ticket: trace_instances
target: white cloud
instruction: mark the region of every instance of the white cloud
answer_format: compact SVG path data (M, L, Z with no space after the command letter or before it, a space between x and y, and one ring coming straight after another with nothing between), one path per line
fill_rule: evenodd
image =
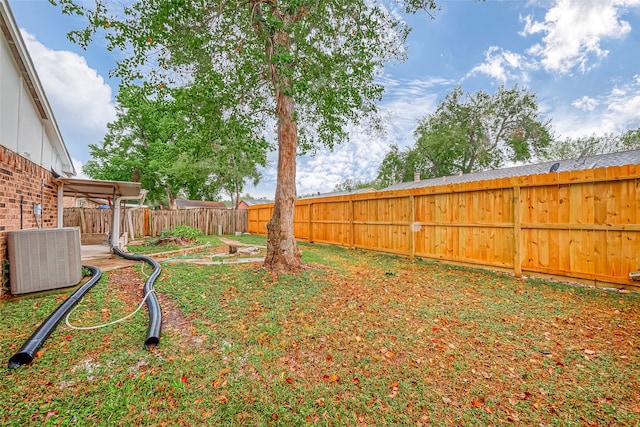
M22 34L58 123L71 155L84 159L88 158L87 147L88 143L97 143L102 139L106 131L106 125L115 118L115 109L112 99L112 91L95 69L90 68L84 57L72 52L52 50L45 46L32 35L23 29Z
M366 125L355 126L349 133L348 141L335 147L333 151L321 149L313 156L303 156L298 158L297 178L297 195L332 192L336 185L349 178L365 182L375 179L378 167L393 143L403 147L415 144L413 133L419 120L435 110L439 98L445 93L449 92L456 82L439 78L428 78L420 80L399 80L386 77L380 80L387 90L379 107L385 129L383 134L368 129ZM248 187L245 191L256 197L273 198L275 194L277 157L272 154L270 167L262 171L264 180L256 187Z
M584 96L581 98L573 101L571 105L575 107L584 111L591 111L595 109L598 104L598 101L588 96Z
M623 86L616 87L607 98L607 110L604 116L604 120L611 123L615 133L620 132L625 130L639 128L640 126L640 117L637 115L640 110L640 82L634 79L633 83Z
M416 143L413 134L419 120L435 110L439 96L444 92L450 91L455 82L439 78L428 78L420 80L403 80L391 79L387 77L380 80L387 90L379 107L385 129L383 134L372 132L363 125L354 127L350 133L349 141L335 148L333 152L322 150L313 157L302 157L299 162L297 181L299 194L324 193L333 191L336 185L348 178L363 181L372 181L377 175L377 169L393 143L403 148Z
M467 75L470 76L479 73L485 74L505 84L508 80L516 80L524 82L528 82L529 78L526 70L533 68L532 64L527 62L526 58L519 54L495 46L491 46L485 53L485 62L475 66Z
M631 25L620 16L626 7L640 7L640 0L555 0L555 5L548 10L542 22L536 21L530 16L524 17L525 27L521 35L545 34L540 43L536 44L529 49L528 53L539 58L543 67L548 71L564 74L570 73L577 66L582 72L586 72L600 60L608 55L608 51L601 47L602 40L624 38L631 30Z
M640 82L634 78L629 83L613 87L608 93L595 99L586 96L574 101L571 105L580 109L580 113L576 113L575 109L570 110L561 108L554 109L554 128L560 137L579 137L594 134L600 135L609 134L618 134L630 129L640 128L640 117L637 112L640 111Z
M83 179L92 179L82 172L82 168L84 164L85 163L72 157L71 159L74 167L76 171L76 174L74 178Z

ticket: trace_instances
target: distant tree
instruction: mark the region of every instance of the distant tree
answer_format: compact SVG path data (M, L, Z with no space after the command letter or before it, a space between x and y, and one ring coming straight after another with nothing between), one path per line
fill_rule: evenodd
M268 198L263 196L259 197L253 196L249 193L245 193L241 196L241 200L268 200Z
M624 133L620 136L620 146L621 150L619 151L624 151L640 149L640 127L636 128L638 129L633 130L629 130Z
M265 267L278 272L296 270L301 267L301 257L293 232L293 216L296 197L296 157L299 151L309 150L318 145L331 146L346 139L345 125L359 121L375 110L383 88L375 79L386 62L405 57L404 43L409 30L397 10L397 5L407 13L436 8L435 0L399 0L387 3L381 0L321 0L310 2L295 0L206 1L202 0L134 0L121 10L109 10L104 0L96 0L94 8L88 9L81 0L49 0L61 5L63 12L87 16L90 25L86 30L72 33L72 39L86 45L96 31L105 31L109 49L119 49L129 54L119 61L115 74L129 81L144 78L155 83L188 81L212 74L224 84L212 87L227 99L225 113L244 119L247 125L262 126L275 120L278 149L277 182L273 215L267 226L268 240Z
M502 85L493 96L482 91L466 95L458 85L438 106L435 112L421 119L415 132L416 142L414 147L403 150L394 145L379 167L378 180L390 185L394 183L412 180L416 172L423 178L428 178L474 172L501 167L507 162L522 162L541 157L551 141L550 122L541 120L535 94L520 88L505 89Z
M574 138L566 138L561 140L557 140L551 143L545 155L545 159L552 160L574 159L581 156L603 154L640 149L640 128L633 130L629 130L619 135L611 134L586 136Z
M551 141L550 122L541 120L535 94L515 86L511 90L500 86L495 94L490 95L482 91L472 94L464 94L461 87L456 87L437 108L435 112L421 120L415 132L416 140L415 151L429 162L427 175L434 177L473 172L501 167L507 162L517 162L528 161L543 154Z
M380 189L385 188L397 183L411 181L415 178L415 173L419 173L422 178L427 177L430 172L428 170L428 163L426 158L420 156L418 152L412 148L406 148L401 150L398 146L394 144L381 163L378 169L378 173L375 181L374 187Z
M345 191L351 191L356 189L360 189L372 187L372 183L362 181L351 178L347 178L340 182L334 187L334 191L338 192Z

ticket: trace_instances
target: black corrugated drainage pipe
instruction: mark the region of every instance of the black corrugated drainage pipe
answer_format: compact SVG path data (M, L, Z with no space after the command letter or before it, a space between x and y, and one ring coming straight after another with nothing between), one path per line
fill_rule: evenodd
M93 287L100 279L102 274L98 268L93 266L84 266L82 267L90 270L92 277L59 306L40 326L23 345L18 352L11 357L8 362L8 368L17 368L32 362L34 355L67 313L73 308L89 289Z
M153 266L154 270L147 279L144 285L144 295L148 295L146 302L149 314L149 323L146 337L143 348L147 349L159 345L161 330L162 316L160 306L154 291L154 283L162 271L160 264L150 257L125 253L114 246L112 249L114 253L126 259L140 261L144 261Z

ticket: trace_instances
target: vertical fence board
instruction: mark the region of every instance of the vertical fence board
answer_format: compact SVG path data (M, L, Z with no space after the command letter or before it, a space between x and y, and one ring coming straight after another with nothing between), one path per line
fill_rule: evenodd
M633 166L615 167L455 184L447 184L445 179L442 186L322 198L298 201L305 210L295 210L305 227L296 227L296 237L343 245L391 252L406 255L512 268L517 275L536 272L631 285L628 272L640 270L640 223L640 167ZM264 233L273 209L272 205L249 207L248 224L249 232Z
M218 233L218 225L222 226L222 234L232 234L236 232L248 232L248 214L246 210L203 209L181 210L149 210L145 208L138 208L131 210L126 208L121 211L121 231L129 233L130 229L127 219L127 215L131 215L134 234L136 238L148 236L157 237L164 229L181 225L187 225L201 230L203 234L212 235ZM107 234L111 231L112 209L65 208L63 218L64 226L79 226L83 233L92 233Z

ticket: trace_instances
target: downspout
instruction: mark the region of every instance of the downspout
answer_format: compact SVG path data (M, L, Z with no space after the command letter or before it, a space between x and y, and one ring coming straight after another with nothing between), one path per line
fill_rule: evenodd
M64 190L63 192L64 186L64 185L61 181L58 185L57 210L57 228L62 228L63 226L63 204L64 206L63 198Z
M132 216L132 212L141 208L142 208L142 202L141 200L141 204L132 208L130 208L127 212L127 218L131 240L134 240L135 238L133 227Z
M143 203L145 198L148 191L146 190L141 190L139 196L123 196L115 198L113 206L114 210L112 222L111 239L110 244L111 248L115 248L119 246L118 244L120 235L120 205L122 201L131 200L139 200L141 205Z

